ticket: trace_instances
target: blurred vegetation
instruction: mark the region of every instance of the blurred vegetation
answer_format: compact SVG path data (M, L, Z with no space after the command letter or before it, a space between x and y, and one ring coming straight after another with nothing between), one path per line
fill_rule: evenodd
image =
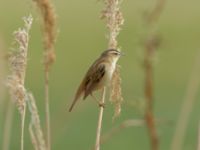
M94 102L89 97L85 102L80 101L71 114L67 110L71 102L77 87L87 69L96 57L97 58L101 51L106 49L107 45L105 24L99 18L103 5L95 0L80 1L76 0L54 1L57 15L59 30L56 45L56 61L51 71L50 80L50 101L52 132L52 143L53 149L89 150L94 145L97 120L98 110ZM162 38L162 44L158 50L156 59L154 77L155 111L155 115L158 119L171 120L172 124L162 124L158 125L158 132L161 144L160 149L165 150L169 149L174 132L176 123L187 88L190 75L195 58L200 48L200 29L199 31L200 22L199 17L200 11L199 7L200 1L176 0L177 1L167 0L165 8L158 23L158 31ZM128 0L122 3L122 10L125 19L125 23L119 36L119 44L122 50L127 55L118 62L121 66L122 82L122 86L124 101L122 108L122 115L114 122L112 122L113 108L111 104L107 103L103 120L103 134L126 119L142 118L144 114L139 111L144 102L143 85L143 50L140 40L144 34L142 23L142 12L147 9L151 8L155 4L154 0L148 2L143 0L138 1ZM31 13L34 18L33 27L30 32L31 36L26 81L26 88L33 92L38 106L43 128L44 128L44 84L42 60L43 56L41 31L39 19L33 6L30 1L22 1L2 0L0 7L0 37L5 43L5 52L8 52L13 40L12 32L22 25L21 18ZM147 150L150 146L146 126L125 128L101 146L103 150L111 150L132 149ZM194 108L191 114L184 143L183 150L187 150L196 149L200 108L199 110L200 101L198 100L195 104ZM11 150L18 150L20 146L20 117L15 109L15 117L12 125ZM0 141L2 141L3 124L5 119L6 105L0 107L2 113L0 117ZM25 149L33 149L32 145L29 139L29 134L26 130ZM9 99L8 95L3 101L5 105ZM200 99L200 92L198 92L196 99ZM25 119L28 123L29 118Z

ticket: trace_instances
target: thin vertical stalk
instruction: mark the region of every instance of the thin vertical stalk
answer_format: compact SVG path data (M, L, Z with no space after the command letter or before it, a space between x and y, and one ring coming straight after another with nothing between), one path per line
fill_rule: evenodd
M51 131L50 122L50 116L49 101L49 72L47 71L45 71L45 106L46 122L46 134L47 138L46 143L47 141L47 150L51 150L51 133L50 129Z
M24 131L25 127L24 129L25 123L26 109L26 103L24 103L24 107L23 112L21 116L21 150L24 150Z
M158 145L159 143L156 131L154 115L153 114L153 69L152 65L150 61L152 56L152 53L154 53L154 49L146 48L146 56L144 62L145 60L145 94L144 92L147 106L146 107L145 118L148 129L151 142L152 150L158 150Z
M102 106L98 109L100 109L99 112L98 125L97 126L96 137L95 150L100 150L100 139L101 135L102 123L103 115L104 107ZM102 95L100 103L104 104L105 103L105 99L106 89L104 86L102 93Z
M197 149L198 150L200 150L200 121L199 121L198 134Z
M3 145L2 150L9 150L10 142L11 135L12 125L13 117L14 109L14 105L12 101L10 100L8 104L5 118L4 130L3 137Z
M171 150L181 150L182 148L183 142L185 135L186 130L188 125L191 112L195 103L195 98L198 92L198 90L200 83L200 77L199 79L200 73L200 51L196 58L194 64L191 75L188 85L188 90L187 88L185 99L182 105L179 117L177 121L177 123L171 146Z

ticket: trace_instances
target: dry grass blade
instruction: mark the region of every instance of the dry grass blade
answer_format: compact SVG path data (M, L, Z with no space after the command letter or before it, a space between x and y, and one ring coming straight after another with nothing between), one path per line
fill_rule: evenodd
M42 26L43 30L43 37L44 43L43 41L44 49L44 64L45 76L44 74L45 82L45 104L46 122L46 138L47 146L48 150L52 149L51 148L51 134L50 119L49 100L49 74L50 68L54 62L55 60L55 52L54 48L56 36L56 17L53 6L50 1L51 0L33 0L33 2L35 2L41 14L41 17L43 22Z
M9 88L11 97L15 102L20 113L21 117L21 150L25 149L24 148L24 128L26 109L26 101L25 103L26 97L26 90L24 86L25 77L27 60L27 56L29 39L29 31L31 27L32 23L32 19L33 20L31 16L27 17L26 17L23 19L25 24L23 28L21 28L14 32L15 40L18 46L18 47L14 49L9 59L11 74L8 78L7 85Z

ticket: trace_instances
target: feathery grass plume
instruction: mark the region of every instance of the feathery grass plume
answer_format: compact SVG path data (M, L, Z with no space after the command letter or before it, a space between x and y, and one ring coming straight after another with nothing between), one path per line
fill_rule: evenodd
M55 52L54 47L56 39L56 17L53 5L51 4L50 0L33 0L33 2L35 2L41 14L41 18L43 22L42 26L43 32L43 36L44 54L44 59L45 71L49 71L51 65L54 63L55 59Z
M44 55L44 68L45 74L44 72L45 84L45 104L46 122L46 135L47 149L50 150L51 148L51 134L50 119L49 100L49 74L50 68L54 62L56 57L54 48L56 37L56 17L55 12L53 6L50 1L51 0L33 0L33 2L35 2L41 14L41 18L43 22L42 27L43 31L43 35Z
M105 8L102 10L101 17L103 19L106 21L106 25L108 29L109 33L108 34L108 48L112 48L117 49L118 46L117 37L119 33L124 22L124 19L121 11L120 10L120 5L122 1L123 0L103 0L105 5ZM120 67L121 66L117 65L115 70L113 76L111 83L111 91L110 100L115 106L115 111L113 119L120 115L121 109L121 104L123 100L122 94L121 91L121 82L120 71Z
M40 120L39 116L38 111L35 100L32 94L33 93L27 93L27 102L29 110L31 114L31 120L29 126L29 130L33 146L34 146L35 150L44 150L48 149L46 147L44 138L42 130L40 124Z
M148 130L151 143L151 149L154 150L158 150L159 148L159 141L156 129L155 120L153 112L154 97L153 96L153 69L154 69L153 65L153 61L155 57L155 52L160 43L160 38L156 33L156 26L159 18L163 9L165 2L165 0L157 0L157 2L153 10L149 12L146 12L144 20L146 24L145 29L147 30L147 34L145 35L144 50L144 70L145 74L144 89L144 94L146 102L145 117L146 122Z
M117 41L117 37L121 29L121 25L123 25L124 21L124 19L120 10L120 5L122 1L123 0L103 0L105 5L105 7L102 11L101 15L101 19L104 19L106 21L106 25L109 31L108 38L109 42L108 43L108 48L117 48L118 44Z
M24 86L25 77L27 61L27 57L29 38L29 31L31 27L33 18L32 18L31 14L29 17L24 17L23 19L25 24L23 28L19 28L18 31L16 31L14 32L15 40L17 44L17 48L14 49L9 59L11 74L12 75L8 76L7 86L9 87L10 94L12 98L16 104L21 116L21 150L25 149L24 148L24 126L26 110L26 101L25 103L26 97L26 90Z

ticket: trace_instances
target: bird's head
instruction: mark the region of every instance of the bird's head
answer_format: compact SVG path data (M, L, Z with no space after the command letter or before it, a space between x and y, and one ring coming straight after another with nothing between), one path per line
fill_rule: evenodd
M123 55L121 52L115 49L109 49L105 51L100 55L103 57L108 57L115 60L118 60L120 57L121 56Z

